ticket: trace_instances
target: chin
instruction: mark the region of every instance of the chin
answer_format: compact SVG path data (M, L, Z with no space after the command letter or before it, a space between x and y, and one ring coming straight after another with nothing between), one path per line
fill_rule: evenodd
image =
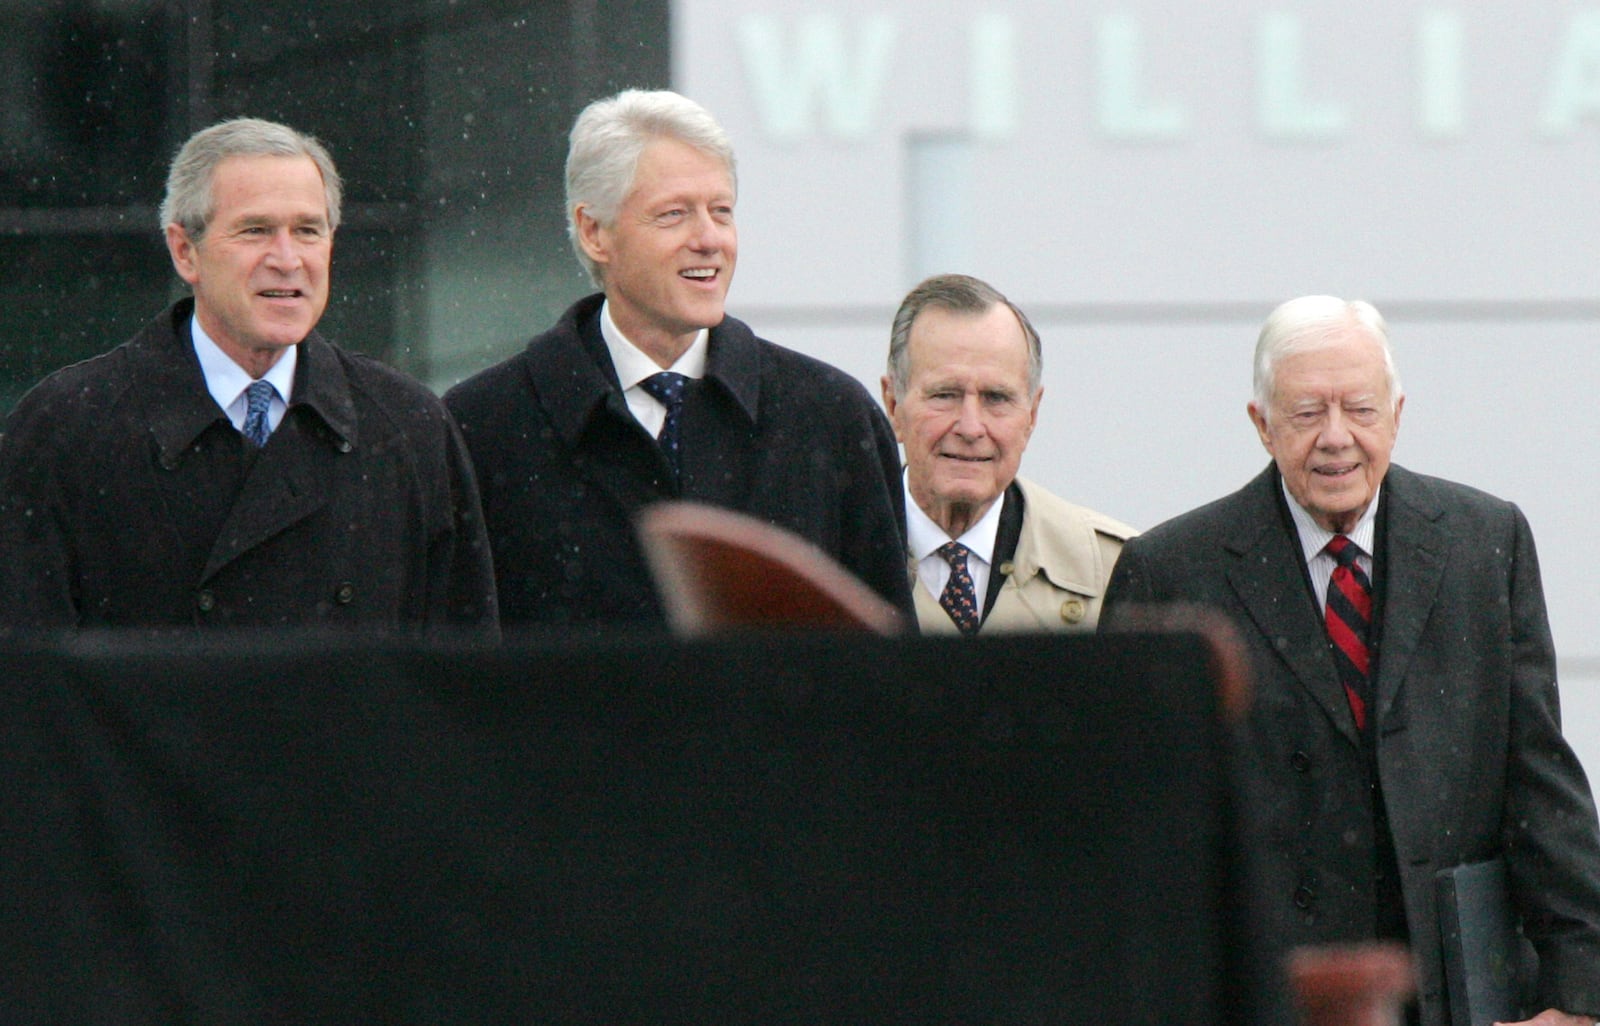
M948 493L942 497L946 503L952 506L975 508L986 504L992 501L997 497L997 493L987 491L981 492L964 492Z

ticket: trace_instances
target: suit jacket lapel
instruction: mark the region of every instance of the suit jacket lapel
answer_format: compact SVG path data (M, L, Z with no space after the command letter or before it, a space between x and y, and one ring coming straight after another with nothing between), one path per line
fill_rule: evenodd
M353 399L342 364L333 348L314 332L300 344L292 406L247 475L239 495L213 545L203 576L206 580L235 559L325 506L330 498L326 484L336 478L335 462L361 444Z
M1379 564L1378 650L1376 688L1380 724L1390 712L1437 598L1450 542L1442 522L1443 510L1424 481L1400 467L1391 467L1383 485L1382 555Z
M326 488L317 484L332 480L336 474L330 463L341 456L304 427L301 419L286 417L250 470L239 495L210 553L202 579L209 580L220 568L325 506L330 499Z
M1329 651L1326 632L1307 585L1304 562L1294 530L1281 508L1279 477L1271 466L1245 489L1246 507L1241 512L1236 533L1224 542L1224 548L1236 557L1229 567L1227 576L1240 601L1273 650L1351 744L1360 746L1359 734Z
M572 458L575 470L582 478L606 495L626 518L642 505L676 495L668 459L627 407L616 372L599 327L599 311L604 297L595 295L573 306L554 330L535 340L523 355L524 376L534 402L538 404Z

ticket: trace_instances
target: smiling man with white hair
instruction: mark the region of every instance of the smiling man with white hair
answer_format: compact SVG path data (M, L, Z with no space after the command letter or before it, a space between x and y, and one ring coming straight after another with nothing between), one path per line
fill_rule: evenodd
M578 302L522 352L453 388L445 398L462 428L478 472L506 626L660 624L665 620L634 533L633 515L651 502L689 498L749 514L809 539L906 613L911 610L901 539L898 454L888 422L861 384L837 369L759 338L723 309L737 260L735 163L731 145L710 113L676 92L630 90L588 105L571 131L566 179L569 232L577 257L601 291Z
M1249 418L1272 463L1236 493L1168 521L1126 544L1113 573L1100 625L1120 626L1137 602L1212 606L1233 620L1253 669L1247 751L1264 791L1266 904L1295 945L1385 940L1410 944L1419 985L1410 1020L1425 1026L1531 1019L1540 1026L1589 1026L1600 1009L1600 831L1587 778L1561 732L1555 659L1531 528L1516 505L1466 486L1413 472L1390 463L1405 402L1383 319L1369 303L1311 295L1281 304L1258 335ZM1473 876L1504 877L1514 924L1538 957L1517 967L1521 949L1509 945L1495 972L1519 976L1529 1008L1464 1009L1465 989L1446 985L1444 949L1451 940L1439 879L1466 865ZM1464 921L1487 916L1463 906Z

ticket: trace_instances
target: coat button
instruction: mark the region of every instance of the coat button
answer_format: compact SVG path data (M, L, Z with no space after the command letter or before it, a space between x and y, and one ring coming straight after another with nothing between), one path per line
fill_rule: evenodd
M1078 624L1083 620L1086 613L1085 603L1081 599L1073 598L1063 602L1060 609L1060 615L1063 621L1068 624Z
M342 605L347 605L351 603L355 596L355 587L353 583L347 581L338 583L334 593L334 599L337 604Z
M1302 773L1308 772L1311 766L1311 759L1304 751L1295 751L1290 758L1291 767L1297 772Z
M1293 901L1296 907L1303 910L1310 908L1314 900L1315 894L1309 886L1301 885L1294 891Z
M216 601L214 593L208 589L203 589L197 593L195 601L197 609L203 613L208 613L214 610L216 605Z

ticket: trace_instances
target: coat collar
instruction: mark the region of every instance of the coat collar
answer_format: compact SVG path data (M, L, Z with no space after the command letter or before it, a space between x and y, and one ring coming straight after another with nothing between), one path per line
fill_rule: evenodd
M1269 645L1352 744L1360 746L1360 737L1330 653L1320 611L1316 609L1299 546L1281 494L1280 479L1275 465L1270 465L1237 494L1238 504L1222 547L1235 558L1227 567L1227 578L1237 597Z
M1328 649L1320 611L1315 608L1294 529L1284 508L1277 468L1271 465L1236 495L1240 503L1223 547L1235 557L1226 576L1243 606L1274 649L1352 743L1361 743ZM1439 591L1448 539L1441 523L1445 510L1426 479L1397 466L1390 466L1380 499L1377 571L1380 600L1376 691L1379 721L1394 724L1395 700Z
M1108 574L1101 557L1101 547L1086 510L1067 502L1020 476L1014 479L1024 501L1024 511L1010 578L1020 588L1038 574L1043 574L1055 587L1089 597L1100 597Z
M528 385L567 446L576 446L592 420L604 410L621 417L631 417L622 396L620 385L597 322L604 294L593 294L578 301L565 312L555 326L531 341L524 353L523 365ZM709 335L706 379L719 384L753 425L759 413L761 360L760 345L746 324L727 316Z
M1393 465L1386 476L1379 522L1378 621L1377 693L1380 721L1393 707L1427 621L1438 599L1448 553L1449 538L1445 523L1445 508L1428 479Z
M194 305L193 298L182 299L132 340L130 351L141 356L150 378L148 394L139 398L149 401L149 419L163 465L174 466L185 450L223 415L208 391L194 350L190 327ZM292 407L303 407L315 413L333 433L336 446L346 452L358 443L355 407L344 368L332 346L314 331L300 345Z

